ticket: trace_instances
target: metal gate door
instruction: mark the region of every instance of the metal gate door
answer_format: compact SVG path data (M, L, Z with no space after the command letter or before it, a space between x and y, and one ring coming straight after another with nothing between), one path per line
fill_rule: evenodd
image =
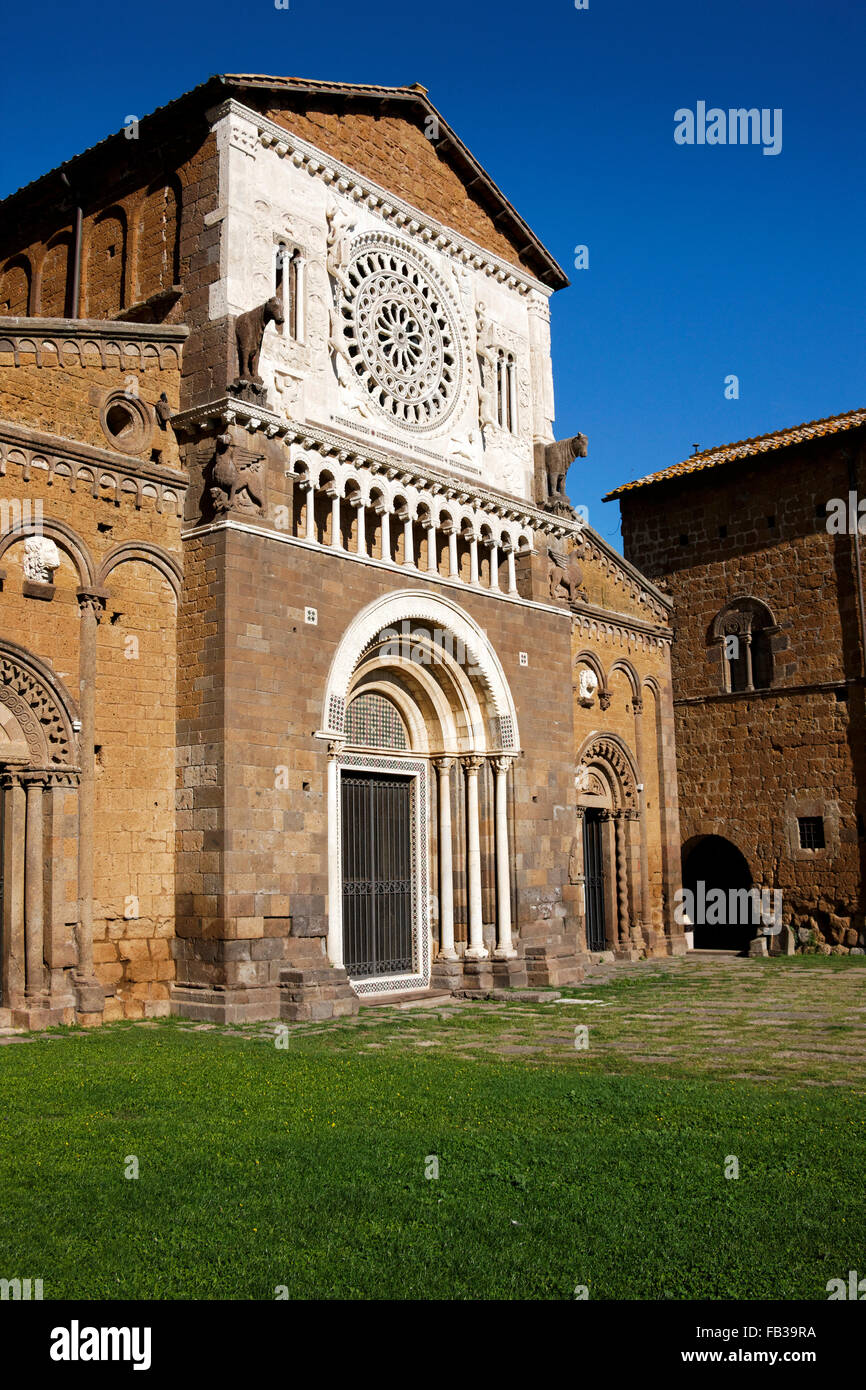
M382 775L342 773L341 782L342 919L344 958L348 974L353 978L406 973L413 969L412 912L412 846L411 842L412 780Z
M607 948L604 903L605 899L601 812L597 810L587 809L584 815L584 828L583 833L587 947L588 951L602 951Z

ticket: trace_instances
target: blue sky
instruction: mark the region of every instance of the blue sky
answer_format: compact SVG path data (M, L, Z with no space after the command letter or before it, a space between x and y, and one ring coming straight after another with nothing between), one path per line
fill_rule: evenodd
M7 52L35 55L5 72L0 101L4 132L0 194L6 194L121 126L127 114L143 115L216 72L261 72L391 84L419 82L570 275L572 286L551 300L558 437L581 430L589 436L589 458L572 466L567 489L602 533L619 546L618 506L599 502L605 490L711 446L866 404L864 333L864 130L862 72L866 18L857 0L653 0L589 0L589 9L575 10L574 0L449 0L415 5L397 0L291 0L284 11L269 0L149 3L124 8L94 0L79 7L48 0L36 9L17 5L3 21ZM674 143L674 112L703 100L710 107L782 108L782 153L766 157L759 146L680 146ZM589 269L572 269L577 245L589 247ZM739 378L739 400L725 400L725 377Z

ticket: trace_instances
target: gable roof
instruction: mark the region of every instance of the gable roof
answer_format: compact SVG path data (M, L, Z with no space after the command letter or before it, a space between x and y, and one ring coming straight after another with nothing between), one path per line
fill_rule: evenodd
M484 204L495 223L514 246L516 253L537 279L555 290L569 285L564 271L438 111L420 84L396 87L252 74L223 74L214 76L139 120L139 129L162 123L168 114L175 123L184 106L204 112L232 95L243 102L243 92L302 95L331 98L338 103L357 104L398 115L422 124L432 118L439 135L430 141L440 156L451 164L471 194ZM116 143L120 149L126 144L124 130L119 130L0 201L0 210L27 194L34 194L40 185Z
M795 444L856 428L866 422L866 407L703 451L668 468L620 486L606 494L602 500L607 501L615 499L628 492L717 467L738 460L777 450Z

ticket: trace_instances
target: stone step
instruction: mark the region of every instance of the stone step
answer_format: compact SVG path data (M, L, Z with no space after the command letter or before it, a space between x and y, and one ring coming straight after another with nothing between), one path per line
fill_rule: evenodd
M386 995L360 996L359 1001L361 1008L367 1009L388 1007L402 1009L433 1004L453 1003L455 996L449 992L432 989Z

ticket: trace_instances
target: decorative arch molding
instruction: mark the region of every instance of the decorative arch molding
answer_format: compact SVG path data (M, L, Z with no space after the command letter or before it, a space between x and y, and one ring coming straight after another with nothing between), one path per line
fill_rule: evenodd
M0 538L0 559L12 545L33 535L43 535L51 538L69 555L76 567L81 588L94 588L96 572L93 560L88 547L72 528L65 523L54 518L42 516L32 522L21 522Z
M461 643L473 665L498 721L501 749L516 752L520 747L516 708L498 656L484 633L463 609L447 598L422 591L408 590L386 595L370 604L357 615L346 630L333 659L326 685L321 734L330 738L344 738L346 702L353 674L359 662L385 628L395 628L399 634L399 623L415 621L429 623L448 632Z
M596 652L585 648L578 653L574 660L573 665L576 670L582 664L591 668L598 678L600 694L608 691L607 680L602 662Z
M744 593L732 597L717 614L711 626L711 636L713 641L721 642L727 634L726 622L735 620L735 615L740 614L753 626L756 617L766 618L760 625L765 630L772 632L778 631L778 624L768 604L753 595Z
M641 685L640 679L635 668L631 662L623 658L618 658L611 666L609 674L609 679L616 672L621 672L625 674L630 683L633 697L639 697Z
M137 561L151 565L160 571L172 588L176 600L180 601L182 582L182 568L178 561L167 551L160 547L150 543L129 541L117 546L102 562L99 568L97 578L97 587L102 588L106 586L110 574L122 563Z
M638 772L632 754L620 737L612 733L594 733L587 738L578 754L577 763L578 769L586 768L590 776L594 769L599 769L613 789L617 810L639 811Z
M78 722L77 708L63 683L47 665L18 644L6 639L0 639L0 701L14 716L26 740L30 761L38 766L71 767L76 764L77 747L73 724Z

